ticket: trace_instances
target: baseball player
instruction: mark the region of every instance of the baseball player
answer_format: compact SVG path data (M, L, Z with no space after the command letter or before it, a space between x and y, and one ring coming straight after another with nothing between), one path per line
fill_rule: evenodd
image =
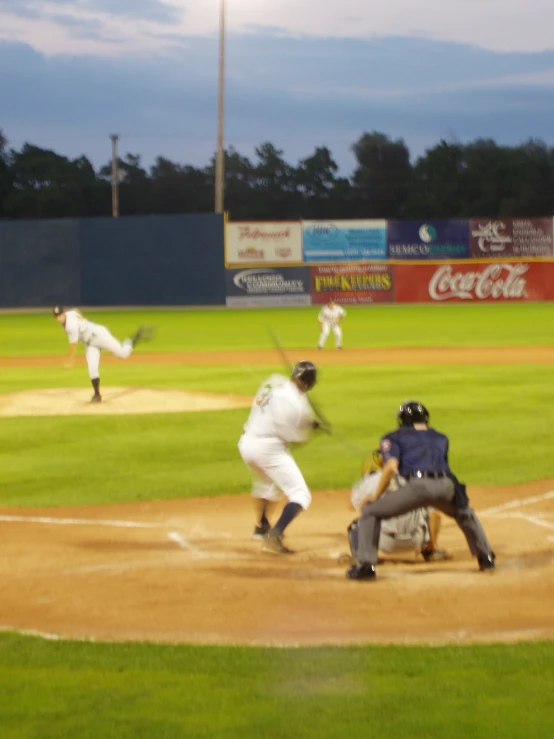
M320 311L318 317L320 328L320 334L318 342L318 349L322 350L330 332L333 332L335 339L335 344L337 349L342 349L342 330L340 324L341 320L345 317L346 311L332 299Z
M263 383L254 399L248 419L238 445L241 457L254 474L252 491L257 519L253 537L261 540L262 551L274 554L292 553L283 543L283 536L286 528L311 502L311 494L300 470L289 449L290 444L307 442L319 424L315 419L306 395L315 385L318 371L311 361L299 361L293 368L290 379L276 374ZM288 500L278 521L271 527L268 516L272 505L283 498L283 493Z
M378 549L387 554L410 551L421 554L426 562L451 559L451 555L436 547L441 523L440 513L432 509L421 507L407 513L382 521ZM366 503L373 501L382 473L383 462L380 450L375 448L370 459L364 463L363 476L353 487L351 493L351 504L359 514ZM358 538L358 518L348 526L348 536L352 557L357 560ZM397 474L390 482L384 494L390 493L407 482Z
M495 567L495 557L481 524L469 503L465 485L459 482L450 469L448 462L449 440L445 435L428 426L430 412L418 401L407 401L400 406L397 415L399 428L385 435L381 440L380 447L384 464L372 501L364 504L358 523L357 562L346 573L348 578L358 580L374 580L376 576L375 567L378 555L378 546L382 521L425 507L432 506L455 520L465 537L472 555L477 556L480 571L492 571ZM404 478L406 483L395 490L383 495L396 473Z
M94 391L91 403L101 403L99 366L101 351L105 349L121 359L127 359L139 341L152 339L154 334L154 327L141 325L132 337L126 339L121 343L114 337L106 327L92 322L87 319L76 309L67 309L58 305L53 308L53 313L56 320L64 329L69 341L69 351L65 363L65 367L72 367L79 342L86 345L85 354L89 375Z

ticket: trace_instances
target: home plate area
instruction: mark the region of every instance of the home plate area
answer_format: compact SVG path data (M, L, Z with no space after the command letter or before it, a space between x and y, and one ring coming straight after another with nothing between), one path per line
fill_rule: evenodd
M346 529L353 516L348 508L349 490L315 492L311 508L300 516L288 530L286 541L295 554L278 556L261 553L260 542L251 539L254 522L251 498L247 495L93 507L34 509L0 509L0 577L4 585L0 608L0 628L39 633L55 638L244 644L446 643L552 638L554 628L554 479L525 485L468 489L471 499L497 555L497 570L492 574L480 573L456 524L444 518L439 545L453 553L453 560L429 564L412 554L383 558L375 582L355 582L345 579Z

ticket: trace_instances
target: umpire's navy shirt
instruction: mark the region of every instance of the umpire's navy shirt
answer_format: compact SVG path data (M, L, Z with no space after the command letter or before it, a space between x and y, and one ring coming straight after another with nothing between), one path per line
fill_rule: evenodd
M412 426L404 426L382 437L380 444L380 449L385 463L391 458L397 459L399 463L399 474L403 477L408 477L410 473L420 470L430 472L450 472L448 461L448 452L449 442L447 437L432 428L424 430L417 430Z

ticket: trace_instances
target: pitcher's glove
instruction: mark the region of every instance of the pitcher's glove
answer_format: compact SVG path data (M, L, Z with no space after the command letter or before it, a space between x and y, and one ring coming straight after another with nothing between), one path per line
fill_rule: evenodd
M371 455L367 457L364 461L362 465L362 475L365 476L370 474L381 470L383 466L383 462L381 453L379 448L375 448L377 449L372 450Z
M319 430L329 435L332 435L332 429L330 425L326 422L322 420L315 420L315 418L312 422L312 428L315 430Z

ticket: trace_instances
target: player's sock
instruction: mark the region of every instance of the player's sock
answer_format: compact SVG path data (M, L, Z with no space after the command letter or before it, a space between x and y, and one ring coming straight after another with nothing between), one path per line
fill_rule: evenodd
M95 378L91 380L95 395L100 395L100 378Z
M279 519L271 531L277 535L282 536L286 528L303 509L301 504L289 502L285 506Z

